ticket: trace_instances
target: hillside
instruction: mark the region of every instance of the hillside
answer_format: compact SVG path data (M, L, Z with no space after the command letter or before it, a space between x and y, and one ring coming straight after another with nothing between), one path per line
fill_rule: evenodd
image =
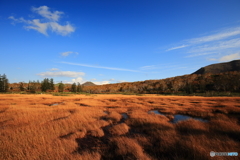
M229 62L225 63L213 64L202 68L192 74L188 75L179 76L156 80L149 80L133 82L129 82L110 84L101 85L97 85L89 81L82 84L82 90L83 92L99 94L104 93L110 94L113 93L122 93L129 94L127 93L144 94L159 94L182 93L197 93L220 92L231 92L240 93L240 60L236 60ZM28 83L14 83L8 85L8 90L11 92L27 91L28 92L41 92L42 83L33 81ZM64 84L64 92L72 92L72 84ZM55 86L55 91L58 92L58 86Z
M240 71L240 60L236 60L232 61L223 63L219 63L206 66L201 68L195 72L191 74L204 74L208 73L217 74L225 72L236 71Z
M97 85L91 82L86 82L81 85L83 86L94 86Z

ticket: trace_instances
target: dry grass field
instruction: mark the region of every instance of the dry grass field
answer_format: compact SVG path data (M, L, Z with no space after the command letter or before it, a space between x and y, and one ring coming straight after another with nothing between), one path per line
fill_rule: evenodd
M0 160L71 160L75 159L84 160L113 159L111 160L132 160L137 159L141 160L174 159L178 160L191 159L207 160L208 159L239 159L239 157L210 157L210 151L223 152L240 152L240 98L236 97L193 97L146 95L141 96L133 95L71 95L67 96L37 95L3 94L0 97ZM190 119L173 123L173 117L178 114L201 118L208 121L201 121L190 118ZM150 110L156 110L165 115L156 114Z

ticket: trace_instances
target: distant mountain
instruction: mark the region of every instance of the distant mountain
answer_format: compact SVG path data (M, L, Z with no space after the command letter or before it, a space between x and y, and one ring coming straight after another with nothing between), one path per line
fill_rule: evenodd
M97 85L91 82L86 82L81 85L83 86L94 86Z
M240 71L240 60L236 60L232 61L223 63L219 63L206 66L201 68L195 72L191 74L202 74L209 73L216 74L225 72L234 71Z

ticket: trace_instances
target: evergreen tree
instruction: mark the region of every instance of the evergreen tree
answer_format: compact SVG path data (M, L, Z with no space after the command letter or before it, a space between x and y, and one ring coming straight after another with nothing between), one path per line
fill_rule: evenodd
M7 92L9 88L9 83L7 78L5 74L3 75L4 79L4 92Z
M71 91L74 92L78 91L77 90L77 86L75 82L74 82L71 87Z
M53 79L49 80L50 79L46 78L42 81L41 85L41 89L44 93L45 92L48 90L54 90L55 89Z
M5 74L1 75L3 76L0 75L0 92L7 92L9 87L8 79L7 78Z
M52 90L52 87L49 79L47 78L45 78L41 83L41 89L44 93L45 92L48 90ZM53 82L53 80L51 81ZM55 84L53 84L53 85L54 85Z
M0 73L0 92L3 92L3 78Z
M45 78L41 83L41 90L44 92L46 92L47 89L46 80Z
M63 85L62 80L59 84L58 88L58 92L63 92L64 90L64 83Z
M82 92L82 88L79 82L78 83L77 88L77 92Z
M54 81L52 77L50 80L50 90L54 90L53 91L55 90Z
M46 90L50 89L50 83L48 78L47 77L45 81L46 89Z

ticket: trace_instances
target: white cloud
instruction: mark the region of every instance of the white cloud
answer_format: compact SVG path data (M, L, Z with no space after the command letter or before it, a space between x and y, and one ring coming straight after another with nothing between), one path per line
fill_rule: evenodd
M22 18L17 19L13 16L11 16L8 18L13 20L13 22L22 23L28 24L31 26L23 26L27 29L32 29L37 31L47 36L49 35L47 33L48 23L41 23L39 19L27 20L25 20L25 19L21 17Z
M57 68L52 68L49 70L53 71L60 70Z
M134 72L139 72L141 71L127 69L119 68L108 67L100 66L91 65L85 64L74 63L68 62L59 62L62 63L72 65L82 66L86 67L95 68L99 68L111 70L125 71Z
M72 82L78 83L78 81L81 85L82 84L84 80L83 79L82 77L78 77L74 79L72 79Z
M46 71L48 72L42 72L36 75L38 75L42 77L73 77L84 76L85 74L84 72L80 72L66 71L52 72Z
M48 35L47 31L50 30L53 32L54 32L63 36L65 36L75 31L75 28L68 22L66 22L66 25L62 25L57 22L60 18L61 14L65 14L64 13L59 11L55 11L53 12L49 11L50 8L46 6L41 6L38 8L33 7L32 10L34 12L46 19L38 19L26 20L23 18L22 17L18 19L13 16L9 16L9 20L10 19L14 21L12 22L23 23L27 24L27 26L23 26L27 29L32 29L37 31L47 36L49 36Z
M236 54L232 54L224 56L218 59L220 60L217 60L221 62L234 60L236 59L240 59L240 53L234 53Z
M75 53L76 55L80 54L77 52L68 51L66 52L60 53L62 57L63 55L65 57L70 55L71 54Z
M70 33L75 31L75 29L72 25L67 22L68 23L64 26L65 25L61 25L56 22L49 22L49 24L53 32L55 32L63 36L70 34Z
M98 82L92 82L97 85L110 84L110 81L102 81Z
M25 22L32 25L30 26L25 26L26 29L32 29L37 31L47 36L49 35L47 33L48 23L41 23L39 19L35 19L31 21L27 21Z
M61 14L65 14L64 13L59 11L55 11L53 12L49 11L50 8L46 6L41 6L37 8L33 7L32 6L32 11L37 13L43 17L44 17L50 20L54 21L58 21L60 17Z

